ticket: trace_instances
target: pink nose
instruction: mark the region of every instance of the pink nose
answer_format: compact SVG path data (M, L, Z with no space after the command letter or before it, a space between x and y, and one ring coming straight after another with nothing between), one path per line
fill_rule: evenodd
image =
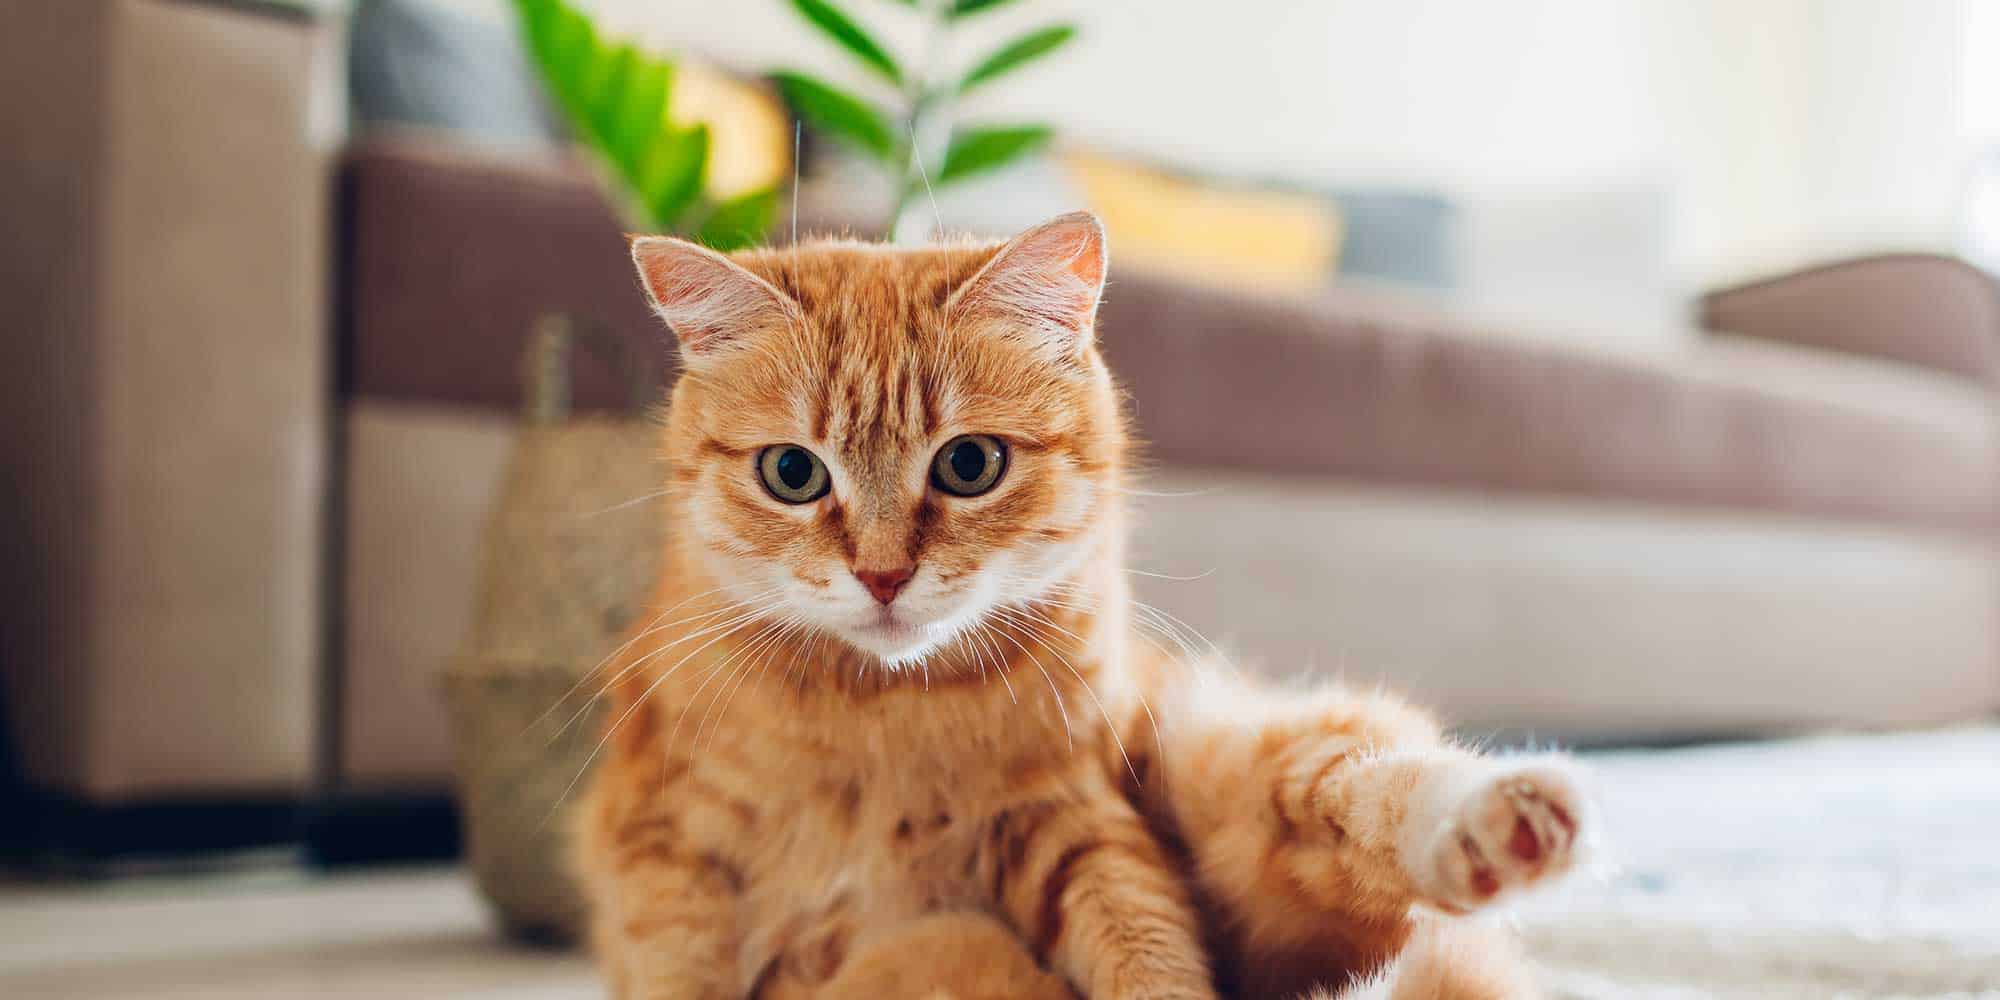
M886 605L890 604L914 573L914 566L905 565L884 570L854 569L854 575L881 604Z

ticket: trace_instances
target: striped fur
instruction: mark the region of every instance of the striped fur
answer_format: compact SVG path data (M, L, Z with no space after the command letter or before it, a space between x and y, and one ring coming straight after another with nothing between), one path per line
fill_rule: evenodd
M1088 217L1066 216L1008 243L908 251L837 242L721 257L669 239L635 243L640 272L663 318L692 325L664 432L672 538L654 608L596 676L612 706L600 764L577 811L579 854L602 971L620 1000L885 997L1146 1000L1300 996L1317 989L1406 998L1482 1000L1529 996L1504 945L1451 918L1569 868L1585 820L1568 765L1556 758L1494 762L1444 742L1428 716L1393 699L1340 692L1279 693L1157 651L1135 627L1123 571L1126 434L1116 392L1091 337L1103 266L1103 235ZM995 435L1010 449L1006 476L990 494L960 499L926 484L941 443L964 433ZM808 447L826 463L835 486L823 499L786 506L759 486L756 454L779 443ZM906 587L885 607L854 579L858 568L912 566Z

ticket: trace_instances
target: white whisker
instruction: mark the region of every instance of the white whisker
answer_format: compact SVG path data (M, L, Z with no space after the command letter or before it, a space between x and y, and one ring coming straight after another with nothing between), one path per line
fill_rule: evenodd
M1141 780L1123 742L1117 723L1112 718L1089 682L1071 661L1049 639L1034 622L1024 618L1019 610L1002 607L995 610L1013 618L1015 623L1039 636L1045 647L1078 681L1092 702L1098 709L1117 748L1136 784ZM1048 622L1052 626L1075 639L1074 633Z
M995 625L992 631L1011 642L1027 656L1044 678L1055 700L1064 725L1070 752L1074 752L1074 730L1059 688L1038 658L1022 643L1004 630Z
M636 711L650 700L652 693L690 658L730 634L754 622L755 617L715 636L702 646L691 652L658 678L611 724L551 808L549 814L542 820L543 825L567 799L623 723Z

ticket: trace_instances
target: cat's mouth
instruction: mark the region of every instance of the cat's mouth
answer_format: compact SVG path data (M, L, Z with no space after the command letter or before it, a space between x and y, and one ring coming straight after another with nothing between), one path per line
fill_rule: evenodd
M928 627L927 623L917 623L898 615L888 608L882 608L874 617L856 630L861 633L882 638L907 640L917 637L925 632Z
M847 629L847 637L851 643L891 663L919 656L935 643L937 623L915 621L886 607L879 610L865 622Z

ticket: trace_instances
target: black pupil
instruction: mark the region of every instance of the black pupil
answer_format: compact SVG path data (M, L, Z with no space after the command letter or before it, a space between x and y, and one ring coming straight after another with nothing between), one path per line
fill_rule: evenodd
M801 490L811 481L813 474L813 463L811 457L801 449L793 448L782 452L775 465L778 478L788 489Z
M955 446L950 456L949 461L953 473L960 481L968 484L975 483L983 476L989 461L985 450L974 442L966 441Z

